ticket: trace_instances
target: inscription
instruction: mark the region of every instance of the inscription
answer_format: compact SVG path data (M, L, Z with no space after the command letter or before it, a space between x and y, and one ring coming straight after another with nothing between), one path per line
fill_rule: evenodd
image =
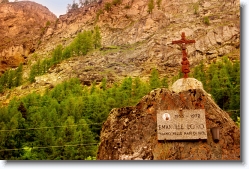
M183 129L183 124L173 124L171 125L160 125L158 126L159 130L164 129Z
M184 118L184 115L175 115L175 118Z
M187 129L204 129L204 124L197 124L199 125L193 124L187 124Z
M200 118L200 114L194 114L190 115L191 117L192 118Z
M207 133L205 117L205 111L204 109L201 109L197 110L182 110L181 112L177 110L169 110L161 111L157 113L157 126L158 140L182 140L203 139L207 139Z

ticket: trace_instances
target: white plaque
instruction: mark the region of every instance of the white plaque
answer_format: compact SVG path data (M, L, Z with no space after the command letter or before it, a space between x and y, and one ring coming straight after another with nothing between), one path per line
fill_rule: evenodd
M197 109L195 110L164 110L158 111L157 116L157 132L158 140L190 140L203 139L207 139L207 133L205 115L205 110L203 109Z

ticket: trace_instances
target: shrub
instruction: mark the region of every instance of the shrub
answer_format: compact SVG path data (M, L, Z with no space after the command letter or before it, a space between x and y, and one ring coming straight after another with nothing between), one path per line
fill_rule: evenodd
M113 0L112 3L112 4L116 6L116 5L120 5L122 2L122 0Z
M105 3L104 9L107 11L110 11L111 9L111 3L107 2L109 3Z
M148 13L151 14L153 9L154 9L154 0L149 0L148 7Z
M200 4L196 3L193 5L194 13L194 14L198 14L199 12L199 5Z
M129 5L125 5L124 9L125 8L126 9L130 9L132 7Z
M160 9L162 1L163 0L157 0L156 2L158 10L159 9Z
M49 27L51 23L49 22L51 21L47 21L46 23L46 27Z
M103 14L103 10L101 9L99 9L96 14L96 22L98 20L100 15Z
M204 24L209 25L210 25L209 18L208 16L205 16L203 19Z

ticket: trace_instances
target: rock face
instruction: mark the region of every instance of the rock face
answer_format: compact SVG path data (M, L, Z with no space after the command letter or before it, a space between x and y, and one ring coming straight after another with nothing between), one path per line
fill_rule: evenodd
M0 46L0 72L4 72L7 68L11 67L15 67L24 62L25 59L29 54L34 52L38 46L40 42L39 41L43 35L46 30L46 26L50 25L56 21L56 16L52 13L45 7L39 4L32 2L26 2L0 3L0 39L1 37Z
M182 54L176 45L171 44L172 40L179 40L182 32L185 32L187 39L195 39L196 43L187 47L190 64L193 67L202 61L207 64L218 59L225 54L232 53L228 58L235 59L239 59L240 37L240 4L239 0L229 0L223 3L213 0L212 1L182 0L177 1L173 0L162 0L159 8L156 4L151 14L148 13L148 1L140 0L123 0L120 5L112 5L110 11L105 10L105 5L108 1L110 4L113 0L103 0L102 3L91 4L70 12L59 17L57 24L55 29L48 29L43 38L40 48L42 55L54 49L56 43L66 45L75 37L78 32L93 29L96 25L100 27L103 46L117 46L124 49L105 56L107 61L113 59L115 63L120 63L120 58L122 58L122 62L135 66L136 75L141 76L146 76L149 69L154 67L158 69L160 73L166 73L162 75L173 76L179 70ZM133 51L129 52L126 48L128 45L133 46ZM123 70L120 74L130 76L129 72ZM103 66L108 66L108 63ZM98 64L93 65L98 67Z
M167 89L158 89L151 91L148 95L144 96L138 104L134 107L128 107L112 110L107 120L104 124L101 133L101 143L98 150L97 159L102 160L240 160L240 130L226 112L220 109L203 89L199 88L200 89L190 89L176 93ZM158 141L157 136L157 114L158 110L178 110L180 109L185 109L189 110L196 109L205 109L205 115L207 131L207 140L179 141ZM210 129L214 127L220 127L220 138L219 142L214 142Z

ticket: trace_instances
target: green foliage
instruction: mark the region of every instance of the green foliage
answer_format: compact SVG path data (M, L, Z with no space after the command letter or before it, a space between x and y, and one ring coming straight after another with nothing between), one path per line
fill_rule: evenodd
M103 10L102 9L98 9L97 13L96 14L96 21L98 21L100 15L103 14Z
M194 14L196 14L196 16L199 12L199 3L198 2L193 4Z
M79 33L70 46L71 46L72 52L76 54L77 55L85 55L90 51L93 49L93 43L92 32L90 31L85 31L81 33Z
M18 87L17 86L21 85L22 81L23 65L21 64L20 63L19 67L14 70L7 70L0 78L0 93L4 91L6 89L10 89L14 87Z
M47 21L46 23L46 27L49 27L51 25L50 21Z
M95 49L102 47L101 46L101 35L100 30L98 26L97 25L94 29L93 38L93 44Z
M159 74L157 70L158 69L153 68L151 74L149 82L150 82L150 87L151 89L155 89L161 86L161 82L159 78Z
M168 88L169 84L168 86L168 79L169 78L165 77L161 80L161 86L165 88Z
M113 0L112 3L112 4L116 6L116 5L120 5L122 2L122 0Z
M7 107L0 107L0 150L0 159L35 160L95 160L96 153L100 135L101 128L103 123L106 119L111 109L116 108L135 105L146 94L154 87L160 87L161 81L167 81L166 78L160 80L157 69L153 69L150 80L150 84L142 81L138 77L134 79L130 77L125 78L122 82L114 84L108 88L107 81L109 79L104 78L99 86L93 83L91 87L82 86L78 79L74 79L61 83L51 90L46 92L42 95L36 93L32 93L19 99L13 99ZM54 54L57 58L61 54L59 46ZM17 149L19 150L8 151L5 149ZM2 130L12 130L2 132ZM24 129L22 130L14 130L16 129Z
M111 8L112 4L108 2L106 4L105 2L104 9L109 12L110 10L111 12Z
M209 25L210 25L209 17L207 16L206 15L203 19L204 24Z
M240 117L237 117L237 119L236 123L240 129Z
M162 0L156 0L157 8L160 9L162 2Z
M148 13L151 14L154 8L154 0L149 0L148 7Z
M239 116L240 118L240 110L239 112L240 106L240 62L238 61L232 62L226 57L222 57L224 58L220 61L212 64L208 66L210 67L205 68L203 63L195 67L192 76L202 82L205 90L212 95L212 96L215 101L219 106L220 107L230 113L231 117L235 122Z
M78 34L75 38L70 45L66 46L63 50L63 45L59 45L53 50L52 55L53 56L49 59L39 60L31 67L29 76L29 80L31 83L35 82L35 77L41 75L45 74L51 67L59 63L63 60L71 57L77 55L77 56L81 55L85 55L89 52L93 50L101 47L101 35L100 30L98 26L96 26L93 31L82 31L84 32ZM33 55L36 56L37 58L37 55ZM0 88L1 90L1 85Z

